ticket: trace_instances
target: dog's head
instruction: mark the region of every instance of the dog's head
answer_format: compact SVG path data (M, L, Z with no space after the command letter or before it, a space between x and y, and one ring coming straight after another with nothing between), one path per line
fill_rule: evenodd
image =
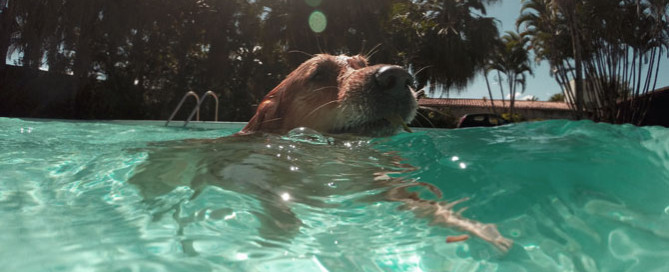
M258 107L256 114L242 130L242 134L257 132L283 133L298 127L306 127L328 134L347 133L368 136L390 136L403 129L408 130L407 123L411 122L416 113L417 105L415 94L410 87L413 81L412 76L403 68L393 65L379 65L369 66L367 60L361 56L336 56L320 54L304 62L276 87L266 95Z

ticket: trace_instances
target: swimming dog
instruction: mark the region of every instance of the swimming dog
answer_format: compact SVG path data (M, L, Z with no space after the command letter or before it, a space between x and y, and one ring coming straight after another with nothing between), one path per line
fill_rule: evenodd
M146 200L156 199L177 187L187 185L195 191L191 199L196 197L206 186L214 186L254 197L261 205L263 211L254 213L261 223L259 234L266 240L284 240L295 235L303 225L298 216L291 211L291 203L301 203L317 207L326 207L331 204L316 200L335 195L346 195L352 192L381 191L363 201L390 201L402 203L399 208L412 211L415 216L429 219L432 224L461 230L485 240L503 251L507 251L514 243L501 235L494 224L485 224L463 217L461 211L453 211L454 206L467 199L450 202L423 199L415 189L428 189L440 200L441 192L435 185L395 177L398 172L411 172L414 168L402 163L398 155L369 148L363 152L342 147L287 143L284 139L274 135L284 135L293 129L308 128L326 135L352 135L374 137L390 136L402 131L411 131L406 124L412 121L418 108L411 74L402 67L394 65L369 65L366 57L320 54L312 57L293 71L260 102L256 113L236 137L224 137L219 139L190 141L151 150L146 164L141 165L130 181L139 187ZM356 177L354 181L336 189L323 185L345 172L348 178ZM457 242L469 239L469 235L447 237L446 242ZM394 172L377 165L398 165ZM319 162L330 162L331 168L322 167ZM327 171L337 171L336 175Z
M411 88L413 79L409 72L397 65L379 65L369 66L367 60L362 56L338 56L319 54L306 61L293 71L275 88L267 94L259 105L256 113L240 133L245 134L259 132L284 133L296 127L307 127L323 133L334 134L347 133L374 137L393 135L402 129L409 130L407 124L414 118L417 108L415 93Z
M306 127L328 134L348 133L366 136L389 136L403 130L411 132L407 125L415 117L417 108L416 93L412 88L413 78L408 71L399 66L382 64L370 66L366 58L359 55L354 56L319 54L306 61L291 73L276 87L266 95L260 104L256 113L240 133L245 134L260 132L283 133L298 127ZM393 200L405 202L407 208L435 216L433 222L462 229L492 243L502 250L508 250L513 242L501 236L494 225L475 222L464 218L450 209L461 200L446 205L422 200L415 194L392 189L387 196ZM450 236L448 241L461 241L467 239L460 236L456 239Z

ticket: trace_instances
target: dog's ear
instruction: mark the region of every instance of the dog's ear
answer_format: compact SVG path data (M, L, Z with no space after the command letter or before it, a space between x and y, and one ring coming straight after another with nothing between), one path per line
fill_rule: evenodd
M290 129L291 124L287 124L287 122L294 121L297 116L293 116L300 113L300 108L293 108L295 97L300 96L300 93L308 89L308 83L310 78L314 77L316 68L319 66L315 64L316 58L306 62L301 65L292 72L277 86L265 96L259 105L254 116L240 132L240 134L248 134L263 131L261 132L283 133L285 129Z
M275 132L281 128L283 122L282 117L284 114L281 104L285 92L286 86L285 82L283 82L267 94L259 105L254 116L240 132L242 134L247 134L260 131L271 132Z

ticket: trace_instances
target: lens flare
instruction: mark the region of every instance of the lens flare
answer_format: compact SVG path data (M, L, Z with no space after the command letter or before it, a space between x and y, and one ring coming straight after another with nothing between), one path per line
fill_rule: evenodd
M324 31L326 29L327 25L327 19L324 13L323 13L319 11L313 11L309 17L309 28L316 33L320 33Z

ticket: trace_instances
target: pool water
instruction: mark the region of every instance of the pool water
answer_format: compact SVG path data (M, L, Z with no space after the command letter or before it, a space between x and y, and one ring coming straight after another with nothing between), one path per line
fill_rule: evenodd
M451 130L423 129L382 139L332 138L300 130L288 136L226 137L242 128L240 124L223 125L220 129L188 129L134 124L0 118L0 267L6 271L482 271L669 271L669 129L567 121L552 121L516 124L499 127ZM443 192L443 200L451 201L466 197L464 217L497 225L502 235L515 241L513 247L506 253L475 237L463 242L445 243L445 237L462 234L460 230L429 225L429 219L418 217L398 203L378 197L389 187L418 181L433 184ZM413 189L425 199L438 200L435 194L419 186ZM379 185L373 179L385 173L394 184Z

